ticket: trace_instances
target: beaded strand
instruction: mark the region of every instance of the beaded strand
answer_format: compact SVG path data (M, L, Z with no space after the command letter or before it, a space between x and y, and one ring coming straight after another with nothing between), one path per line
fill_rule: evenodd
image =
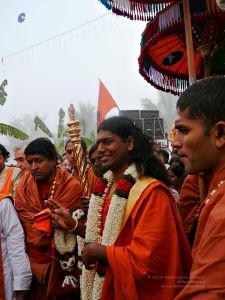
M97 242L100 243L101 243L102 239L102 217L104 208L104 204L107 197L108 196L112 186L113 182L113 177L112 180L111 178L107 184L107 187L105 189L100 201L98 209L98 213L97 230Z
M208 204L211 198L216 192L224 183L225 181L223 180L221 180L218 184L216 188L212 190L207 198L204 202L205 205Z
M56 186L56 176L52 184L51 189L49 195L50 193L49 199L52 200L53 200L54 195Z

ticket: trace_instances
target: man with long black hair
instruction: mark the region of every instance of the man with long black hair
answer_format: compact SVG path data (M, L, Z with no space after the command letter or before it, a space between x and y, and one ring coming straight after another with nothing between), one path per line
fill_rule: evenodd
M166 169L155 153L153 144L131 120L123 117L114 117L103 121L99 126L97 134L98 155L101 161L101 166L107 171L98 182L90 201L85 238L86 244L82 251L82 257L84 265L82 273L82 299L110 299L145 300L149 299L172 300L184 285L184 277L188 275L191 264L191 253L179 218L174 200L169 191ZM69 229L75 227L74 233L81 234L81 225L69 221L69 216L59 203L51 202L58 208L57 212L63 219Z

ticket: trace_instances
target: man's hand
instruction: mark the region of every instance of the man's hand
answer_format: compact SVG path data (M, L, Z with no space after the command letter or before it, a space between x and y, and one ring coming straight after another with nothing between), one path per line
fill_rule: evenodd
M45 200L45 205L51 209L50 217L51 216L54 221L58 224L65 230L72 230L76 224L76 222L72 217L68 210L62 205L58 202L53 200Z
M28 297L28 291L26 290L22 290L24 291L14 291L13 296L13 300L26 300L26 299L28 300L27 295Z
M106 252L106 247L98 243L92 243L85 245L83 249L81 254L82 256L82 260L84 264L86 269L89 270L93 269L93 266L97 261L108 262Z

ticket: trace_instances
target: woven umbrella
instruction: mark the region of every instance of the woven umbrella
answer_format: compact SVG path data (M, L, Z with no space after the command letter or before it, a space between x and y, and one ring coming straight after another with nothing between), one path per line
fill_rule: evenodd
M119 15L123 15L131 19L140 20L150 20L156 16L159 12L163 10L171 3L176 2L176 0L98 0L103 4L109 9L112 9L113 12ZM194 62L194 57L192 35L191 28L190 13L189 0L183 0L183 6L185 27L186 41L188 52L187 60L188 60L189 81L191 85L196 79L196 76ZM216 0L208 0L209 2ZM202 1L200 0L196 0L196 1Z
M141 53L139 60L140 72L146 80L159 89L165 91L178 95L186 89L188 85L188 65L187 61L188 51L185 41L184 16L182 1L178 1L169 6L159 13L152 21L148 23L142 36L141 47ZM214 1L204 0L190 0L190 8L194 46L194 57L193 62L195 65L197 77L199 79L212 75L219 74L225 74L225 12L221 11Z

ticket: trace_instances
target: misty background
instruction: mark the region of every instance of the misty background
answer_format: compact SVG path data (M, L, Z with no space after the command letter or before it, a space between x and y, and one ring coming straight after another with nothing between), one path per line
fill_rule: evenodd
M9 82L5 90L8 94L5 104L0 107L0 123L10 124L27 133L30 140L45 134L38 128L35 132L34 118L37 116L45 123L56 139L58 129L59 113L61 107L65 113L64 124L68 121L67 111L69 104L73 103L78 117L83 125L83 135L91 139L95 133L96 116L98 96L99 78L105 84L120 109L160 109L160 115L164 118L166 130L169 134L175 115L176 98L171 95L160 92L145 81L138 71L138 57L140 53L141 34L145 27L145 22L133 21L114 15L96 0L88 0L82 1L66 0L62 1L56 0L14 0L6 1L0 0L0 34L1 38L0 57L0 84L5 78ZM21 142L13 138L0 136L0 140L10 151L17 144ZM17 17L22 13L26 15L20 24Z

